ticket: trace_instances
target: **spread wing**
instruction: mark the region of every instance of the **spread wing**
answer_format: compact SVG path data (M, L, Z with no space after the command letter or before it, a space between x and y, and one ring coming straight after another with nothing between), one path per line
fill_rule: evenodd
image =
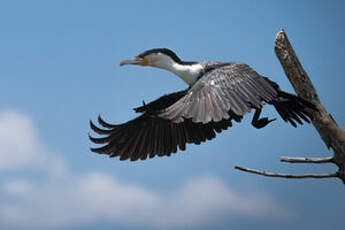
M262 108L262 101L269 102L277 96L277 91L270 83L247 65L240 63L229 63L213 68L208 71L192 86L188 92L175 103L160 112L159 117L178 123L183 122L187 119L190 119L196 123L208 124L210 122L218 122L227 119L231 119L240 120L245 113L250 112L251 108Z
M97 133L104 136L96 138L90 136L90 140L97 144L103 144L103 147L91 148L93 152L109 155L111 157L119 156L121 160L129 159L133 161L140 159L143 160L157 156L169 156L173 153L176 153L177 149L185 150L187 143L199 144L204 141L213 139L216 135L215 132L220 132L232 126L231 120L241 121L243 115L251 110L251 108L261 108L263 101L269 102L277 96L277 91L269 82L258 74L247 65L238 63L230 63L219 66L214 66L205 73L191 88L164 96L150 103L134 109L137 112L143 113L138 117L125 123L118 125L113 125L106 122L99 116L98 122L103 128L97 127L94 123L90 122L91 128Z
M158 112L167 107L172 105L187 94L188 90L186 90L166 95L146 105L135 109L136 112L142 112L140 116L123 124L117 125L110 124L106 122L99 116L98 121L102 128L98 127L90 120L90 126L94 132L104 136L97 138L89 136L91 141L97 144L103 144L103 146L98 148L90 148L94 152L108 155L111 157L119 156L121 160L129 159L133 161L140 159L143 160L157 156L169 156L173 153L176 153L178 148L182 150L186 149L186 143L190 143L199 144L204 141L213 139L216 135L215 132L220 132L232 126L231 120L227 119L217 122L211 122L205 125L200 123L195 123L186 118L183 122L175 123L169 120L157 116Z

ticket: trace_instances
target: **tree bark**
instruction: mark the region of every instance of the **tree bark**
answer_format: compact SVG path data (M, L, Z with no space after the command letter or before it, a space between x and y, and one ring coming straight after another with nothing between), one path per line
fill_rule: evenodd
M311 81L297 57L296 54L291 45L283 29L276 35L275 46L275 52L289 80L298 96L315 104L318 110L316 111L309 108L307 112L311 114L313 118L312 122L326 146L333 150L333 156L326 158L318 158L314 159L306 158L293 158L285 157L281 158L281 161L293 163L333 163L338 166L338 170L336 173L328 174L320 174L320 177L314 175L304 174L314 178L336 177L342 180L345 185L345 133L337 124L322 104L316 91ZM236 166L237 169L266 176L258 171ZM286 178L308 178L308 176L298 175L285 175ZM273 173L267 173L265 174L277 175Z

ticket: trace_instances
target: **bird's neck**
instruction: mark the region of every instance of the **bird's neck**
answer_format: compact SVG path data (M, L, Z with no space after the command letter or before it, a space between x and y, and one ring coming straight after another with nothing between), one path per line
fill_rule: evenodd
M159 66L159 68L165 69L177 75L189 85L193 85L198 79L203 69L202 65L196 62L197 63L184 63L170 62L169 64L167 63L166 62L164 66Z

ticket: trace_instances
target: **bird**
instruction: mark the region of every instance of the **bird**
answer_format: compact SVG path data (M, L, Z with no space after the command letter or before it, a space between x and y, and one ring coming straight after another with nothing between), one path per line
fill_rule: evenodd
M192 143L198 145L206 141L215 138L216 134L228 129L235 122L239 123L245 114L255 110L251 124L259 130L275 120L267 117L260 118L262 107L267 104L274 106L281 118L295 127L303 125L303 121L309 123L313 119L307 109L316 109L315 105L297 96L281 90L278 84L266 77L259 74L248 65L240 62L218 62L214 61L194 62L182 61L172 50L165 48L155 48L143 52L131 59L120 62L120 66L130 65L149 66L170 71L179 77L189 86L185 89L177 92L166 94L151 102L133 109L141 115L123 124L111 124L107 122L99 115L97 120L100 126L96 126L90 119L90 128L101 137L94 137L89 134L89 139L99 146L90 148L92 152L109 155L111 157L117 157L121 160L144 160L158 156L170 156L180 150L186 150L186 144Z

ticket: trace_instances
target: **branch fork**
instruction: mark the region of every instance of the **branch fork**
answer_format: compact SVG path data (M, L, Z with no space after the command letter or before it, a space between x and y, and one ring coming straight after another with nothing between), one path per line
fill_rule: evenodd
M315 89L310 79L302 66L283 29L276 35L275 46L275 52L283 68L285 73L297 94L300 97L315 104L318 110L316 111L309 109L308 111L313 117L312 123L318 132L321 138L328 148L333 149L333 156L324 158L291 157L281 157L279 161L291 163L307 163L311 164L332 163L338 166L338 171L334 173L324 174L304 174L298 175L274 173L256 170L238 166L235 166L235 169L264 176L272 177L289 178L301 179L302 178L339 178L345 185L345 131L338 126L332 117L323 106Z

